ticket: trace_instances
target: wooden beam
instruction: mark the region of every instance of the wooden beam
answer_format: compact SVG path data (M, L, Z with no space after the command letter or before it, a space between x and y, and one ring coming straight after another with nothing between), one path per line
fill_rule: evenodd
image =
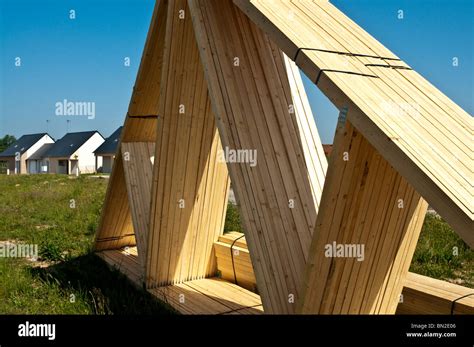
M127 193L124 171L121 155L116 156L113 169L109 179L109 182L99 225L95 240L95 250L100 251L108 249L116 249L128 246L134 246L136 243Z
M169 305L182 314L219 314L246 315L263 314L263 309L260 297L256 294L227 281L217 278L206 278L168 286L148 289L149 293L156 298ZM107 265L113 269L121 271L137 288L142 288L143 280L143 274L138 260L136 248L129 248L122 250L105 250L96 254L105 261Z
M339 109L348 108L347 118L367 139L377 150L445 219L468 245L474 247L474 207L472 203L474 197L473 174L471 168L474 156L472 141L474 133L474 119L391 52L327 1L233 0L236 4L290 56L307 75Z
M219 272L219 276L223 279L229 281L254 292L257 292L256 281L250 256L244 234L233 232L222 235L214 244L215 253L217 262L217 268Z
M223 231L227 201L228 190L230 184L226 164L218 160L218 155L222 149L212 110L191 20L185 0L178 0L169 4L165 41L165 47L161 85L162 89L160 99L155 161L152 190L152 202L148 248L147 271L147 287L163 286L208 277L215 274L216 270L215 258L213 254L213 243Z
M293 300L297 300L313 231L326 164L324 154L303 89L297 92L294 87L302 84L296 68L288 69L288 63L276 45L228 0L189 0L196 35L222 142L225 147L231 150L257 154L257 163L228 163L235 194L238 202L258 285L266 313L295 313L295 305Z
M409 272L404 284L402 300L398 305L396 314L435 314L440 315L463 314L474 314L474 293L472 289L444 281L435 279ZM159 299L170 304L183 314L200 314L204 313L211 314L227 312L231 309L227 306L219 306L222 311L216 311L215 300L209 301L209 297L202 293L195 297L186 296L187 290L179 290L180 286L176 286L174 290L167 288L152 289L149 291ZM122 272L136 287L141 288L143 281L143 277L138 260L136 248L127 248L120 250L108 250L97 253L109 266ZM255 309L263 311L261 306L253 306L259 303L259 296L250 296L238 286L234 286L234 291L228 298L228 302L235 302L247 306L252 306L251 309L242 309L235 313L256 313ZM230 242L244 234L238 233L230 233L220 237L218 241L228 245L228 253L227 258L230 262ZM241 248L246 249L245 238L241 238L235 243ZM250 271L239 267L237 273L239 277ZM184 301L180 299L179 294L185 294ZM222 279L232 282L232 280L224 278ZM218 259L218 267L220 268Z
M157 0L148 33L139 69L133 91L124 127L122 131L122 142L155 142L156 138L156 134L158 110L163 64L164 40L166 30L168 2L167 0Z
M97 251L108 249L114 249L136 244L127 192L121 152L121 142L154 142L156 137L156 119L135 119L130 116L157 114L160 88L160 79L156 76L161 76L164 35L164 30L166 23L167 1L160 1L156 3L135 85L124 126L117 148L116 159L110 178L98 230L96 234L95 247Z
M138 258L142 269L142 273L145 274L145 269L147 250L147 246L150 214L152 175L153 169L154 143L144 142L127 142L122 144L122 159L125 175L125 179L132 216L133 225L138 251Z
M205 279L195 280L164 287L149 289L150 293L162 301L167 303L181 313L186 314L238 314L249 315L262 314L263 312L261 301L258 295L235 285L229 282L215 278L207 278Z
M405 281L403 293L403 301L398 305L397 314L474 314L474 289L468 288L462 286L413 273L409 273Z
M96 253L97 256L105 261L108 266L113 270L117 270L124 274L135 287L142 289L143 287L144 273L141 264L139 263L137 250L136 247L127 247L122 249L105 250Z
M473 289L409 272L403 284L402 298L397 307L396 314L441 314L445 315L456 314L474 314L474 291ZM218 268L221 278L230 282L235 283L236 276L238 285L254 292L258 292L256 286L256 282L244 234L237 232L230 232L221 236L215 244Z
M146 118L127 116L125 121L123 133L121 137L121 143L132 142L155 142L156 138L157 118L146 117Z
M164 45L167 21L168 5L168 0L158 0L156 3L140 64L128 112L128 116L158 115L159 99L161 84L161 78L163 66L163 59ZM156 132L156 129L151 130Z
M337 314L345 313L358 314L380 313L387 314L395 312L403 285L417 242L427 208L427 204L406 181L349 122L344 123L340 122L337 129L333 152L331 156L315 233L310 252L300 308L302 313Z

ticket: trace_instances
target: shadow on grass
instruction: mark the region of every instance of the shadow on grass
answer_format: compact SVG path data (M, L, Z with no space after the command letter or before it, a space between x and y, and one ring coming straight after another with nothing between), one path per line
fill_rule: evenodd
M168 315L177 313L171 307L155 299L147 292L132 285L126 277L117 270L110 270L104 262L92 253L44 268L31 268L32 276L37 276L47 283L55 284L68 293L73 293L77 299L84 300L90 306L92 314L140 315Z

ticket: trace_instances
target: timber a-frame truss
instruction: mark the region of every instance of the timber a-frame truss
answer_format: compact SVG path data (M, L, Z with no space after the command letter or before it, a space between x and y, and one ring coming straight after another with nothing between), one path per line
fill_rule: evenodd
M326 0L187 0L158 1L155 9L110 182L96 241L96 252L108 262L118 267L136 283L184 313L395 313L429 202L471 248L474 243L473 218L473 120L469 115ZM230 181L237 199L259 295L218 277L214 244L223 232ZM299 67L341 111L329 165L326 159L301 79ZM363 245L363 258L327 256L327 245ZM256 152L256 165L221 160L226 151Z

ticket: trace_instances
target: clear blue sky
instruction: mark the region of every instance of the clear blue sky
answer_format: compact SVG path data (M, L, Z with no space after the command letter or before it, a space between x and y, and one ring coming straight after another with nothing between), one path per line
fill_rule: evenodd
M18 137L23 134L47 131L46 119L50 119L48 132L55 138L62 137L66 131L66 119L70 119L69 131L99 130L104 136L109 136L123 121L127 110L154 4L151 0L0 0L0 136L12 134ZM473 111L473 36L474 0L332 0L334 4L472 115ZM331 144L338 112L310 81L304 80L323 142ZM82 116L55 116L55 103L64 99L75 101L92 101L96 103L96 117L92 121ZM69 9L76 10L76 20L69 20ZM452 66L452 57L458 57L460 65L456 68ZM123 63L126 56L131 58L131 67L125 67ZM15 57L21 57L22 67L15 67ZM404 20L397 19L399 9L404 10Z

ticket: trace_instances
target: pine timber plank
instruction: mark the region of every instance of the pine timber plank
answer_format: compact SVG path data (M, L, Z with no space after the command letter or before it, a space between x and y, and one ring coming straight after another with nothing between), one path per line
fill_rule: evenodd
M99 251L107 249L117 249L126 246L134 246L136 243L131 217L130 206L128 200L124 173L121 155L117 155L115 161L113 169L109 179L109 183L102 212L98 230L95 239L95 250Z
M350 313L355 314L382 313L386 314L395 313L399 298L418 238L427 208L427 204L401 176L388 164L368 141L348 122L339 122L333 152L331 158L322 198L323 203L317 219L315 236L312 244L306 272L307 278L303 286L304 296L300 303L301 313ZM354 256L334 257L326 253L327 247L335 242L338 245L364 246L364 259L358 261ZM404 206L399 208L401 200Z
M474 198L473 173L471 169L474 158L472 139L474 132L474 119L415 72L408 69L391 68L394 66L407 66L401 60L378 42L331 4L325 1L287 1L235 0L233 1L293 59L297 56L296 64L314 81L318 80L318 86L338 108L348 107L347 117L397 171L433 206L464 240L470 246L474 246L474 207L472 203ZM345 53L339 54L309 50L298 50L301 46ZM386 105L411 106L396 113ZM327 68L349 72L356 72L360 75L327 71L319 72ZM390 68L370 66L376 60L381 65L388 64ZM347 55L347 53L366 55L362 56Z
M157 118L138 118L127 116L126 118L124 127L125 131L122 137L122 143L127 142L155 142L156 136Z
M319 208L327 167L327 160L312 113L300 73L299 68L286 55L284 56L286 71L291 91L291 97L293 101L293 105L297 116L290 119L298 124L294 126L299 130L301 144L305 153L307 172L310 177L309 183L310 183L313 195L314 204Z
M129 202L131 209L133 223L138 252L138 256L142 269L142 273L145 273L148 234L151 197L151 187L153 167L151 159L154 155L154 150L155 144L148 142L126 142L122 144L122 161L124 169Z
M266 313L294 313L294 305L288 300L290 295L297 297L308 252L319 202L318 190L322 189L326 164L316 127L304 93L297 69L284 56L276 46L229 1L200 1L188 0L199 45L219 130L223 144L232 149L247 149L256 150L258 155L258 165L252 168L244 164L228 164L237 200L240 206L242 219L247 236L258 283ZM289 105L295 105L295 113L289 113ZM239 66L234 66L234 57L239 57ZM289 208L289 199L294 200L294 208Z
M158 107L160 116L157 122L157 137L152 187L152 202L150 218L150 229L148 237L147 284L149 288L171 285L215 275L217 270L213 253L213 244L223 230L229 184L230 184L226 164L218 161L218 154L222 149L208 93L207 86L194 35L192 23L185 0L180 0L169 3L164 46L160 101ZM185 11L184 19L178 16L180 9Z
M403 301L398 305L397 314L474 314L474 290L454 284L420 275L413 273L409 273L405 282L405 286L403 292Z
M127 115L122 133L121 142L155 142L156 138L156 132L160 91L160 86L163 64L163 52L165 31L167 19L167 0L157 0L148 33L139 69L133 91Z
M467 178L470 173L467 164L472 158L472 152L466 144L469 134L463 130L472 131L472 124L465 118L462 110L436 90L430 90L431 86L413 71L397 69L404 63L384 52L383 56L390 58L360 57L352 57L343 60L335 58L328 52L302 54L300 58L310 66L317 62L319 69L344 69L352 73L362 74L366 77L353 76L343 79L334 72L326 72L321 75L320 86L329 90L333 81L327 81L329 76L345 88L351 100L345 103L332 94L333 101L337 99L342 105L349 106L348 117L356 119L368 110L380 114L380 104L388 99L396 103L407 102L417 102L422 111L421 118L411 110L407 111L409 125L386 122L375 124L388 135L390 140L401 140L395 136L400 132L405 132L404 145L416 143L416 146L404 148L409 158L418 156L427 150L432 150L433 156L430 161L420 158L420 165L433 165L429 173L439 169L447 171L452 168L452 162L443 162L442 157L451 152L460 164L450 183L447 179L451 177L442 172L436 177L447 190L443 192L449 198L454 199L472 192L472 185ZM344 312L355 310L361 303L363 311L378 312L392 312L397 304L391 298L398 297L417 239L417 231L421 227L422 219L426 205L414 191L412 187L381 157L379 151L371 151L367 140L363 138L354 143L354 152L361 159L346 171L354 173L355 180L364 180L365 170L359 165L366 160L375 172L380 172L387 176L387 180L378 180L373 175L365 179L364 186L374 187L371 193L364 194L363 189L358 185L349 186L347 195L354 198L347 205L347 210L338 212L337 218L343 221L341 225L350 230L361 221L369 225L371 221L379 221L378 227L383 228L386 233L376 235L377 243L383 250L370 259L368 267L371 272L381 259L381 254L387 252L393 261L386 271L375 272L373 278L368 279L368 273L357 270L357 263L350 261L335 270L334 280L329 284L330 290L323 303L333 312ZM297 68L275 46L269 48L267 54L263 54L258 58L250 57L249 67L257 81L268 80L269 85L274 85L280 78L285 85L287 77L290 87L268 93L259 89L257 99L251 99L251 108L260 107L267 110L274 108L281 111L289 106L288 101L292 99L297 109L296 116L287 118L281 117L278 123L285 135L292 131L296 132L298 136L290 136L284 146L275 139L260 139L260 143L267 153L271 146L287 149L290 154L294 152L294 147L304 153L302 161L298 161L300 153L290 157L291 167L284 166L278 156L281 152L277 151L277 157L273 162L270 158L266 164L268 170L281 169L282 176L295 175L296 185L284 180L274 185L289 192L296 188L302 202L301 207L293 211L293 215L281 215L281 226L288 227L294 222L299 230L305 230L305 222L311 226L314 206L318 209L325 171L324 163L317 158L319 149L314 149L310 142L314 139L311 127L304 123L300 112L307 117L304 102L296 103L298 84L292 84L292 80L300 77L291 70L298 72ZM174 209L169 216L171 225L177 225L180 231L176 237L170 241L170 254L176 254L183 239L185 248L182 253L186 255L191 254L191 258L171 258L168 270L179 264L179 272L175 273L172 282L180 282L183 272L193 275L205 268L209 276L214 270L212 257L206 261L196 244L205 243L205 254L212 253L212 242L217 236L212 233L200 233L196 226L223 221L224 214L207 214L203 216L202 209L191 218L189 232L183 233L183 213ZM132 115L129 110L126 122L125 142L154 141L156 136L152 124L159 123L159 115L153 111ZM363 34L359 35L362 41L346 40L344 36L335 37L339 30L331 25L322 25L323 32L317 31L318 36L329 48L347 52L363 52L369 54L382 55L382 47L376 47L377 52L371 52L373 43L367 44L367 39ZM317 2L318 9L309 3L299 3L297 7L303 12L305 25L311 24L314 18L323 19L330 17L342 23L345 17L338 17L338 12L332 13L329 8L323 8L322 2ZM216 173L214 169L219 146L215 140L217 132L209 142L211 147L211 159L207 171L212 173L206 177L203 190L213 197L221 195L220 190L214 188L213 182L216 178L223 177L223 171ZM437 128L430 132L430 124L443 127L439 117L447 116L445 126L454 129L456 137L449 139L453 143L443 142L439 146L428 141L417 143L416 133L421 134L424 138L430 134L441 138L443 134ZM188 133L178 132L180 128L190 126L187 119L180 119L171 126L177 136L176 143L185 143L190 148L194 148L193 144L203 143L195 137L200 132L195 128ZM182 95L191 98L193 103L207 103L207 88L200 88L201 94L193 93L191 83L182 88L182 93L172 92L172 100L180 99ZM389 193L404 197L408 202L409 210L406 217L400 211L390 210L390 199L383 198ZM169 194L181 196L196 194L189 187L190 180L180 175L176 180L177 187L172 188ZM253 46L263 47L267 44L266 40L251 30L242 33L243 40L255 39L251 42L245 42L247 50ZM257 132L250 130L247 135L262 134L258 130L267 127L272 135L275 131L275 123L268 117L263 121L256 119ZM184 154L180 150L170 153L175 164L168 173L170 178L177 171L183 170L183 165L179 160ZM191 284L181 284L195 293L211 295L212 288L202 287L196 283ZM356 230L342 234L343 241L349 242L355 238L366 241L367 234L358 235ZM145 98L148 106L166 110L166 101L157 101L158 97ZM366 292L354 291L357 282L351 279L360 275L367 284ZM183 56L178 53L183 51L183 47L178 44L168 50L179 57L176 66L182 63ZM309 175L309 189L299 191L301 180L305 175ZM240 76L239 82L244 91L252 85L244 75ZM376 199L385 208L374 212L370 207L371 201ZM279 248L289 257L295 246L294 242L288 247ZM253 187L266 189L265 181L261 177ZM275 213L266 213L261 218L266 222L274 218ZM241 26L248 24L237 14L234 19ZM176 16L176 10L185 7L184 1L169 12ZM378 106L365 103L371 98L378 101ZM230 104L238 109L241 105L236 100L231 100ZM360 85L362 92L354 94L354 85ZM270 201L270 206L281 208L280 202ZM432 119L425 117L425 110L431 110ZM209 211L213 211L218 199L214 199ZM236 116L237 125L247 120ZM369 64L374 62L378 65L386 64L390 69ZM115 215L124 220L128 217L124 213ZM421 92L418 101L412 98L417 92ZM378 195L373 193L377 189L387 192ZM378 94L374 96L366 90L376 90ZM370 123L361 122L375 132ZM221 49L223 42L212 43ZM267 199L265 191L258 197ZM170 291L176 293L176 287L169 287ZM318 15L311 17L306 14L314 12ZM400 236L402 228L409 231ZM194 165L187 171L196 172ZM212 303L214 312L219 304ZM235 87L238 95L243 90ZM196 61L193 55L188 61ZM251 308L245 308L242 312L247 312ZM273 236L266 240L275 241ZM245 94L239 95L245 101ZM116 245L108 247L121 247L114 241ZM344 291L353 294L345 296ZM259 72L259 64L264 66ZM248 183L253 181L243 177ZM363 195L358 203L358 195ZM196 153L189 150L188 155ZM322 171L323 179L319 180ZM194 7L194 1L189 2ZM329 39L325 33L330 33ZM270 273L265 273L268 279ZM380 140L382 149L384 144Z
M233 244L238 247L247 247L247 243L246 238L245 238L243 233L234 231L230 231L232 232L227 232L219 237L218 241L229 245Z
M163 64L164 41L167 18L168 0L157 0L148 33L139 69L133 91L123 132L122 142L155 142L156 136L157 118L159 117L158 110Z
M164 31L166 24L167 1L158 0L155 6L140 66L122 133L117 147L116 160L110 177L105 200L95 242L95 250L115 249L136 244L126 186L124 170L121 155L121 142L154 142L156 137L156 118L130 118L147 115L158 115L158 108L160 85L160 79L162 72L162 61L164 38Z
M184 283L188 286L215 300L231 309L226 311L240 311L245 310L246 312L243 311L242 314L248 314L248 311L256 313L261 313L262 309L261 301L257 294L252 293L221 279L203 279Z
M403 290L403 301L398 304L396 314L451 314L452 309L454 314L474 314L474 293L472 289L413 273L408 273ZM216 285L207 280L199 282L199 286L204 288L198 296L194 296L190 303L187 294L188 290L194 293L199 290L192 290L196 287L191 284L191 289L183 284L176 288L186 288L182 290L174 290L172 293L169 287L162 287L148 290L159 299L170 304L182 314L233 314L227 305L218 305L219 310L215 311L215 301L237 303L249 307L259 304L259 297L255 294L251 295L240 287L227 283L233 287L231 292L226 291L227 299L214 295L205 296L201 293L215 290ZM121 271L135 285L141 289L143 277L138 260L136 247L125 248L127 249L109 250L95 253L101 258L112 268ZM259 311L263 312L263 308L258 306L248 309L242 308L234 314L255 314ZM240 233L236 233L228 238L229 233L222 236L219 241L232 240L241 235ZM179 294L185 294L185 304L179 303ZM219 285L226 283L220 279ZM245 242L245 238L238 240ZM200 302L198 306L194 301Z
M160 300L170 305L182 314L227 314L234 311L239 314L257 314L262 313L262 307L258 295L244 291L237 287L229 291L225 281L217 279L207 279L188 282L165 287L152 288L148 290L151 294ZM112 268L121 271L137 288L142 288L143 280L143 276L137 256L137 252L136 247L118 250L108 250L96 253L101 258Z
M474 290L469 288L409 272L403 284L403 288L402 295L403 299L397 306L396 314L474 314ZM242 236L242 233L232 232L221 236L214 246L227 247L227 251L222 253L217 252L217 257L218 269L221 273L221 278L230 282L234 281L230 251L230 247L234 240ZM249 266L239 266L236 260L235 265L239 286L242 286L245 282L245 288L255 292L256 281L253 272L253 268L249 262ZM234 244L239 246L240 254L244 253L247 248L245 237L242 237ZM228 272L227 276L223 276L226 272Z
M251 291L256 292L256 281L249 252L246 243L241 242L242 239L238 240L231 249L232 244L235 239L232 235L227 234L220 236L218 241L214 243L215 254L217 261L217 266L221 278L233 283L237 280L238 285ZM236 233L239 237L243 234ZM232 253L233 255L233 263L232 260Z
M211 298L202 294L202 293L193 288L188 286L184 283L178 283L173 285L162 287L152 288L148 290L151 294L155 296L160 300L165 302L170 305L178 311L184 314L221 314L231 309L230 308Z
M147 291L159 299L169 304L183 314L262 314L263 310L260 299L258 295L237 286L229 282L215 278L209 278L205 279L195 280L163 287L152 288Z
M144 277L144 273L139 262L136 250L136 247L128 247L124 249L107 250L98 252L95 254L105 261L110 268L117 270L121 272L138 288L142 288Z

